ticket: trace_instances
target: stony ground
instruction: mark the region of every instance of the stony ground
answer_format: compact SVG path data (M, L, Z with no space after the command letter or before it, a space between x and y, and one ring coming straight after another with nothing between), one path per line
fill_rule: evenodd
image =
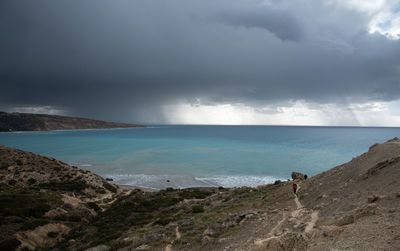
M117 190L98 176L72 167L52 159L5 148L0 148L1 164L1 175L2 189L0 197L1 203L11 197L22 196L25 200L42 201L39 210L19 204L8 204L9 211L1 209L2 235L0 245L18 243L17 248L51 248L57 250L202 250L400 250L400 139L394 139L385 143L372 146L368 152L343 165L337 167L306 180L298 180L298 193L293 195L291 181L250 188L246 187L238 188L168 189L155 192L147 192L137 189L127 191ZM78 180L85 180L86 188L79 190L67 185ZM86 208L87 214L75 214L79 206ZM50 182L64 184L52 189L46 185ZM60 166L64 168L49 176L45 175ZM36 167L37 161L48 168L44 170ZM56 173L63 175L53 179ZM69 190L60 194L60 189ZM62 179L67 174L72 177ZM12 209L20 214L11 213ZM38 176L35 172L44 173Z
M64 239L70 231L84 222L88 222L95 217L99 211L104 210L117 195L122 193L117 186L108 183L102 178L90 172L73 167L54 159L6 147L0 145L0 250L11 250L15 247L24 247L32 250L37 247L47 248L53 246Z

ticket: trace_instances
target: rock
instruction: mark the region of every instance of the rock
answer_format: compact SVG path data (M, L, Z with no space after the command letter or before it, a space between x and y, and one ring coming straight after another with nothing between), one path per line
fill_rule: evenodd
M113 179L111 178L106 178L106 181L113 181Z
M227 228L235 226L238 224L236 221L226 221L228 222L224 222L222 225L222 226Z
M368 197L368 203L372 203L378 201L380 198L381 197L377 195L373 195L370 197Z
M145 245L142 245L134 249L134 250L141 251L150 250L151 247L149 245L143 244Z
M279 185L281 182L281 180L276 180L274 183L274 185Z
M375 143L375 144L369 147L369 151L378 146L380 145L377 143Z
M208 228L203 232L203 236L213 236L215 233L215 231L209 228Z
M105 245L98 245L98 246L87 249L85 250L88 251L106 251L110 250L110 247L109 247Z
M203 237L202 240L203 243L207 243L212 241L213 239L213 238L207 235Z
M45 213L44 216L52 219L56 218L62 215L64 215L68 213L69 212L61 208L56 208L54 209L53 209Z
M328 237L332 238L337 236L344 231L343 227L328 226L330 227L326 227L326 229L324 229L323 233L322 233L324 237Z
M303 236L291 233L290 233L277 237L271 238L261 244L259 250L290 250L306 250L307 248L307 244Z
M352 215L348 215L350 216L345 216L338 220L336 223L337 226L342 226L354 223L354 216Z
M292 172L291 176L293 180L305 180L305 175L301 173L297 172Z

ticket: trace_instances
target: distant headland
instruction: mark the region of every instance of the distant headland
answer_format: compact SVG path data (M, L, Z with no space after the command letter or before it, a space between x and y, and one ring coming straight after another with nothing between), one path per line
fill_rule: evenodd
M123 123L109 122L84 118L71 117L54 115L41 114L19 113L12 113L0 112L0 132L25 131L38 131L61 130L88 129L99 129L122 128L143 127L147 127L144 125Z

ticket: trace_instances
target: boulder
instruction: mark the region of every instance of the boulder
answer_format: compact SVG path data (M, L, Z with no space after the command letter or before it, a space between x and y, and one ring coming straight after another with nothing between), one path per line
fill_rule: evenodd
M301 173L297 172L292 172L291 176L293 180L305 180L305 175Z
M106 251L110 250L110 247L109 247L105 245L100 245L87 249L85 250L87 251Z

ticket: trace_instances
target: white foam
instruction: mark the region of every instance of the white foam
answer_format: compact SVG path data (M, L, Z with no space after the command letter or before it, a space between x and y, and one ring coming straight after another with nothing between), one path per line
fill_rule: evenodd
M106 178L112 178L116 184L137 186L145 188L160 189L168 187L180 188L197 187L217 187L221 186L226 187L240 187L245 186L254 187L260 185L269 184L274 182L279 179L286 180L283 178L279 178L271 176L223 176L201 177L196 177L181 175L164 175L142 174L109 174L103 176Z
M78 164L78 166L83 167L90 167L93 165L91 164Z
M228 187L240 187L244 186L255 187L261 185L274 183L277 180L285 180L285 178L280 178L272 176L213 176L215 177L210 177L194 178L197 180L212 184L215 184L219 186Z

